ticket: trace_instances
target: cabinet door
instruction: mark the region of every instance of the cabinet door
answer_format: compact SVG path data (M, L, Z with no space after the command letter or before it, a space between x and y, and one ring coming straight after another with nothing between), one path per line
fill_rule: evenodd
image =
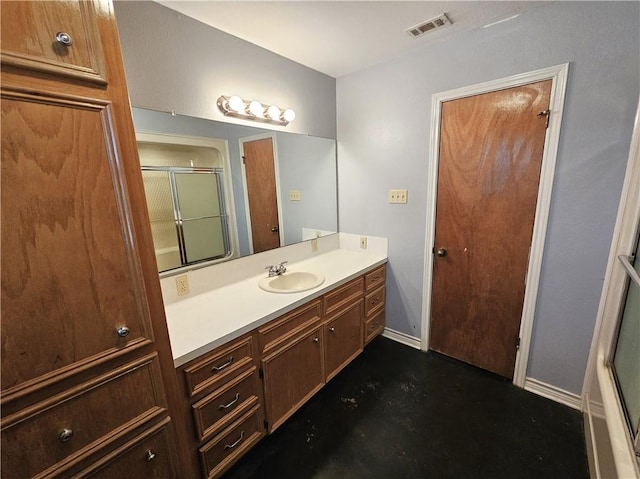
M135 244L129 225L129 209L120 160L114 146L109 106L54 97L3 92L1 103L2 136L1 167L1 263L2 381L3 403L41 386L63 379L75 371L85 369L92 363L113 358L152 342L148 308Z
M363 350L363 336L364 304L362 298L347 309L341 312L333 319L326 323L325 328L325 364L327 375L327 381L335 375Z
M1 1L1 24L2 64L10 65L89 81L104 85L106 81L102 72L104 68L99 36L97 32L95 8L93 2L67 1ZM29 32L24 31L25 26L29 26Z
M324 385L324 380L322 325L294 339L262 360L264 380L266 412L269 433L273 431L298 409L309 398Z

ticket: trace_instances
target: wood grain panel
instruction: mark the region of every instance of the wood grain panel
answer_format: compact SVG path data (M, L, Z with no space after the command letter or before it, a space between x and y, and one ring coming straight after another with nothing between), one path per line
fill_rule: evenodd
M374 338L383 332L385 327L385 312L384 308L372 316L366 319L364 330L364 341L365 345L368 343Z
M363 330L364 302L362 298L357 302L338 314L327 322L324 329L325 345L325 359L326 381L330 380L359 354L363 349Z
M3 419L1 440L2 448L2 472L7 477L31 477L63 461L69 456L87 454L114 431L141 418L154 416L153 411L167 410L162 384L158 382L159 375L157 355L153 354L81 385L58 397L52 397L47 401L9 417ZM73 431L72 437L66 442L60 440L59 435L64 428ZM125 406L119 403L121 397L137 398Z
M1 165L2 259L2 391L37 378L43 380L105 353L117 351L145 338L152 339L143 287L126 215L128 206L119 165L111 145L111 123L108 107L35 98L17 100L5 94L2 99L2 161ZM125 338L119 336L116 329L127 326L130 332ZM10 357L21 361L7 361Z
M386 266L384 265L365 275L365 287L367 292L372 290L376 288L380 285L385 284L386 278Z
M321 302L317 300L308 303L288 313L282 317L268 323L264 326L258 329L258 338L261 352L264 353L269 351L287 341L291 336L299 333L303 330L314 325L320 321L321 313Z
M193 397L201 393L205 390L211 390L217 388L251 366L254 362L253 355L254 347L253 336L245 336L208 354L202 356L184 366L183 368L188 396Z
M200 448L200 453L203 470L206 477L211 478L218 477L237 459L255 444L263 435L263 430L260 423L258 411L260 407L256 407L243 416L239 420L209 442Z
M104 69L100 39L97 33L94 6L91 2L66 1L39 2L33 1L2 1L0 5L2 56L2 65L8 65L90 81L102 85L107 83L103 73ZM56 41L56 36L60 31L71 35L72 41L71 46L65 46ZM23 31L24 24L33 27L28 35Z
M359 277L340 287L324 295L323 306L325 317L330 315L343 308L347 305L355 301L363 295L364 277Z
M267 420L269 424L269 432L273 431L289 417L324 385L323 343L322 329L319 325L317 328L291 341L280 349L262 359L262 365L264 376L264 385Z
M513 375L535 211L546 130L546 118L536 115L549 107L551 80L476 96L444 102L442 110L435 249L445 248L449 254L434 259L432 318L430 337L430 348L509 378Z
M243 143L244 158L253 242L253 252L256 253L280 247L280 236L278 231L279 225L276 188L274 156L272 138L261 139ZM271 230L276 227L276 231Z

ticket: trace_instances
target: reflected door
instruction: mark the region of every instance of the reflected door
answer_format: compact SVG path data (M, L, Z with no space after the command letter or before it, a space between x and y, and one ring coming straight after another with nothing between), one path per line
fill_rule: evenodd
M551 80L445 102L442 108L437 197L430 340L431 349L506 377L513 378L529 257L546 129L546 117L538 114L549 108Z
M244 154L243 159L245 170L252 236L253 252L256 253L280 247L280 238L273 146L271 137L262 140L248 141L243 143Z

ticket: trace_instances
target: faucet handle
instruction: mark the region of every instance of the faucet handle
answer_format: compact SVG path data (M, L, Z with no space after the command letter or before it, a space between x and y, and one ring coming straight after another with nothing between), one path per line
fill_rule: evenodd
M289 262L288 261L284 261L279 264L280 265L276 268L276 272L279 276L280 275L286 272L287 268L283 265Z
M268 274L270 277L273 276L277 275L277 270L276 266L272 265L268 265L263 269L268 270Z

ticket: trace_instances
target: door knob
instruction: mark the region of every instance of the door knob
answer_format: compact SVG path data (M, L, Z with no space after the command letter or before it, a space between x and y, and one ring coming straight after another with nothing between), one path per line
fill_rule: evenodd
M271 231L274 232L278 232L279 230L278 226L275 226L271 228Z
M442 257L448 256L447 255L447 250L445 248L441 248L436 252L437 256Z

